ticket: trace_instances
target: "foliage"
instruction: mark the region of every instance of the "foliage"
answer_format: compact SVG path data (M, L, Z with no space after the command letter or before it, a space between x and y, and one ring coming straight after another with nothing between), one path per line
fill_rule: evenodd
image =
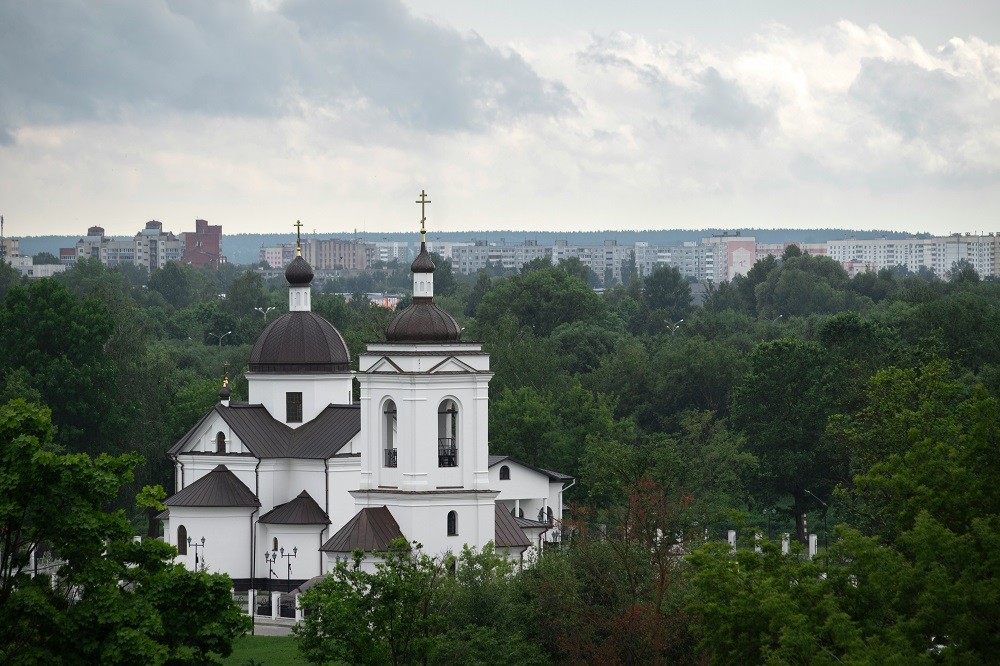
M234 637L247 629L249 623L232 601L228 576L191 572L172 562L176 550L157 540L134 541L123 512L108 513L103 508L129 479L138 457L58 453L53 449L50 411L16 399L0 407L0 525L3 535L0 551L0 660L11 664L56 663L203 663L211 660L211 653L228 654ZM32 576L31 557L43 552L55 555L57 569Z
M300 648L308 660L314 663L341 662L356 664L395 664L423 662L433 653L443 618L433 610L444 575L440 564L403 540L398 539L392 542L372 573L361 568L362 552L355 553L353 562L340 561L330 574L303 595L299 603L308 611L302 624L296 626L293 633L300 638Z

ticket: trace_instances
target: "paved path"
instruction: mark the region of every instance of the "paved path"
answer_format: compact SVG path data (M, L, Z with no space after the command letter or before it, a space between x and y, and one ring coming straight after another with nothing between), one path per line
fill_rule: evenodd
M260 636L290 636L292 624L278 624L271 622L263 623L259 621L254 625L254 634Z

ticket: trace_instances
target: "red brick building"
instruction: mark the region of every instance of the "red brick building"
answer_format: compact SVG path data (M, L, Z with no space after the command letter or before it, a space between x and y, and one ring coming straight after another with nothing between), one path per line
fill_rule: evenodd
M185 245L183 261L196 268L200 268L206 265L217 271L220 263L224 263L225 259L221 254L222 225L210 225L206 220L196 219L196 231L183 233Z

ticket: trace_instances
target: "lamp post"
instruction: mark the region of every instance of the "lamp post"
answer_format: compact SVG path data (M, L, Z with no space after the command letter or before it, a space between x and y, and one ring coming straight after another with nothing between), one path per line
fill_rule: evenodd
M255 307L254 309L262 314L264 318L265 324L267 320L267 314L272 310L277 309L273 306L270 306L265 309L260 307Z
M287 567L286 592L290 591L290 576L292 569L291 558L297 557L297 547L294 547L290 553L285 553L283 546L280 550L280 556L287 559Z
M779 314L779 315L772 319L771 322L774 323L778 321L779 319L783 318L783 314Z
M222 340L227 336L232 333L232 331L228 331L221 335L209 332L208 335L218 338L220 349L222 345Z
M278 553L270 551L265 551L265 560L269 565L269 582L271 578L277 578L273 566L276 562L278 558ZM268 584L268 588L270 588L270 584Z
M824 507L824 548L826 552L824 554L824 559L828 566L828 545L829 547L828 539L827 516L829 509L829 505L812 492L807 489L802 489L807 493L822 504Z
M670 328L672 337L674 337L677 329L684 322L683 318L671 324L668 319L667 327Z
M203 553L199 557L199 549L204 549L206 539L204 536L200 539L200 543L196 542L193 542L191 537L187 538L188 547L193 547L195 551L195 570L199 570L199 563L204 572Z
M776 513L776 508L771 508L770 510L766 509L763 510L763 514L765 515L767 523L767 533L768 539L771 539L771 524L772 518Z

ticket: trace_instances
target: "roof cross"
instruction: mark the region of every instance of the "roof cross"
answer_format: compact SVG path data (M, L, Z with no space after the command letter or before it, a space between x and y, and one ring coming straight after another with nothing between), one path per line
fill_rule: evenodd
M303 225L301 221L297 221L294 226L296 227L297 231L297 256L301 257L301 228Z
M420 198L414 203L419 203L421 206L421 243L425 242L426 235L425 226L426 217L425 214L425 205L432 202L426 198L426 193L423 189L420 194Z

